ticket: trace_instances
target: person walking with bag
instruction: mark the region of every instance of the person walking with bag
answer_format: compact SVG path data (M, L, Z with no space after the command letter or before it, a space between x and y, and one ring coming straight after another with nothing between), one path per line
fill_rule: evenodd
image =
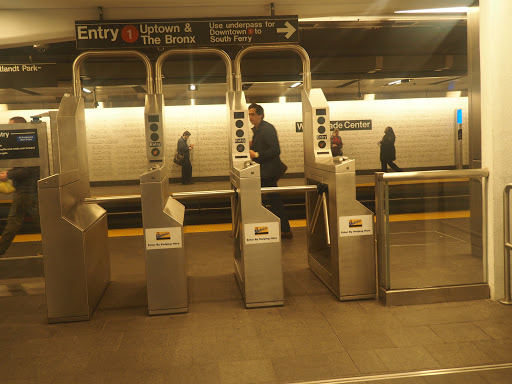
M381 168L382 172L387 172L387 166L389 165L394 171L399 172L403 171L393 162L396 158L395 142L396 138L392 127L389 126L385 128L384 135L381 141L379 142L380 146L380 152Z
M192 179L192 167L190 157L190 151L194 148L194 144L188 144L187 141L191 135L190 131L185 131L182 136L178 141L177 146L177 153L183 156L182 171L182 184L186 185L189 184L193 184Z

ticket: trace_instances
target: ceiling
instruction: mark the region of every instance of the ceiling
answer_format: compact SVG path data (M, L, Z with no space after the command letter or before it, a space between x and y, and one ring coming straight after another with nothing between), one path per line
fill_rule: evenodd
M329 100L361 99L367 94L375 94L377 98L432 97L446 96L448 91L463 95L467 94L467 60L466 21L463 14L452 17L389 17L394 10L411 8L409 0L357 0L317 1L316 12L309 1L274 1L276 14L297 14L301 17L367 15L373 17L348 17L325 20L306 20L299 22L300 43L310 55L313 87L321 87ZM40 32L37 47L21 41L9 46L0 37L0 63L33 62L56 63L57 83L49 87L24 87L0 89L0 104L5 104L8 109L55 109L64 93L72 93L72 62L81 52L76 50L73 38L65 38L66 32L55 28L62 36L57 38L52 29L53 24L46 21L47 39ZM223 63L215 57L198 56L167 59L163 68L166 104L189 104L193 97L197 103L224 103L226 73ZM103 60L86 62L82 71L82 85L95 91L85 96L89 105L100 102L107 106L142 106L145 93L145 70L143 65L133 60ZM292 53L263 53L247 54L242 63L242 72L248 101L273 102L286 95L288 101L299 101L301 87L289 88L294 82L302 80L300 60ZM178 13L188 10L188 15L202 16L198 8L211 7L225 16L229 16L227 9L239 15L246 13L250 7L258 7L260 15L269 14L270 6L268 2L253 0L250 6L241 5L236 1L211 1L189 0L186 7L174 0L149 0L144 2L145 10L160 6ZM88 7L89 1L66 1L58 0L32 1L17 1L11 8L0 1L0 23L5 11L26 13L47 11L54 15L62 11L98 11ZM139 7L140 1L124 0L108 0L102 2L105 14ZM414 8L445 6L467 6L474 2L467 0L414 0ZM156 49L144 49L144 53L154 61L162 53ZM241 47L222 47L233 58ZM186 86L191 83L199 84L199 91L189 92ZM295 12L277 12L287 7L294 7ZM402 84L386 85L394 80L404 80ZM17 33L19 39L28 38L22 33ZM74 22L71 31L74 35Z

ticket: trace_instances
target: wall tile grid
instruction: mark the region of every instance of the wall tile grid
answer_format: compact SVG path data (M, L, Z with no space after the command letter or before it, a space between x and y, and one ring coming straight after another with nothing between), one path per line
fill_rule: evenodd
M380 169L379 144L386 126L392 126L396 135L397 164L404 169L454 166L455 112L457 108L463 108L463 144L464 164L468 163L467 116L467 98L426 98L417 99L329 102L331 120L372 120L372 130L340 131L344 146L344 155L356 159L357 170ZM90 181L138 180L146 168L145 136L143 119L144 107L126 108L86 109L86 119L90 173ZM191 131L190 142L196 144L192 153L193 177L224 176L229 175L229 158L227 120L227 110L225 105L167 106L165 110L166 142L166 152L170 161L175 154L177 141L185 130ZM302 121L301 103L262 104L265 110L265 118L277 128L282 153L281 158L289 166L288 173L303 173L303 143L302 133L296 132L295 123ZM6 121L15 114L28 118L43 111L0 111L0 121ZM173 164L171 170L171 177L180 177L181 168Z

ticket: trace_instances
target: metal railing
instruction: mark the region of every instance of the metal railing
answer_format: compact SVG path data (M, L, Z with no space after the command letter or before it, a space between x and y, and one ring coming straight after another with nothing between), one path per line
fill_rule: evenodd
M510 251L512 248L510 237L510 191L512 188L512 184L507 184L504 190L504 208L503 212L504 216L504 280L505 298L499 301L503 304L512 305L511 292L511 278L510 255Z
M195 191L181 192L170 193L170 196L177 200L196 199L218 197L233 197L238 192L234 189L229 189L227 190ZM303 186L268 187L261 187L261 194L277 193L294 194L296 193L317 191L317 185L305 185ZM90 204L95 204L119 202L140 202L141 198L141 195L120 195L116 196L94 197L85 198L85 203Z

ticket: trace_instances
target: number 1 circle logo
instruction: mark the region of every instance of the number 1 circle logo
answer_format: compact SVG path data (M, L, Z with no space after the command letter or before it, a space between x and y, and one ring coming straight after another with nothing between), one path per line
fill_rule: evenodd
M136 41L137 40L139 36L139 32L135 26L131 25L128 25L123 27L121 31L121 35L123 40L128 43L132 43Z

